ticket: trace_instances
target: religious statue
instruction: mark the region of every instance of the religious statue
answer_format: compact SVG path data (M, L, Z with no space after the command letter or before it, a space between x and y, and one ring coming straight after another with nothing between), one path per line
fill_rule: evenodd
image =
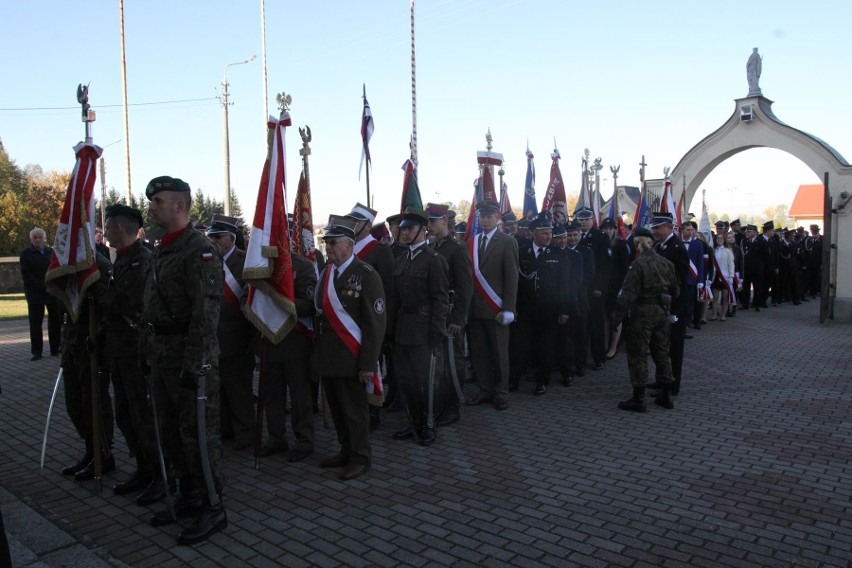
M762 58L758 53L758 48L755 47L747 62L747 78L749 89L748 97L759 96L763 96L759 85L759 79L761 75L762 67Z

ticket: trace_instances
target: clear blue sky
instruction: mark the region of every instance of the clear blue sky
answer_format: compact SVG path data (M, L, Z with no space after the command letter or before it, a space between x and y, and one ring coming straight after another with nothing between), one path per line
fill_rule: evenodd
M506 155L506 178L513 206L522 203L526 140L536 156L539 203L547 181L554 136L563 157L562 169L569 191L579 189L579 161L585 147L603 160L605 179L611 165L621 164L619 183L637 185L639 156L646 155L649 179L657 176L733 113L733 99L747 95L745 63L754 46L764 57L761 86L780 120L824 139L848 159L852 153L852 121L848 112L851 3L843 1L673 2L602 1L595 4L553 0L417 0L418 130L421 192L425 201L470 199L477 171L475 153L485 147L484 132L491 127L495 150ZM223 197L223 112L218 99L225 65L257 54L255 62L229 68L232 183L250 222L265 151L259 1L125 1L125 22L129 103L210 98L191 103L130 107L131 189L139 195L150 178L164 174L182 177L193 187ZM311 170L316 223L365 199L364 179L359 182L361 86L365 82L375 121L372 186L381 218L397 210L411 126L409 4L407 0L296 2L266 0L269 111L275 112L275 92L292 93L294 126L309 124L313 132ZM93 127L96 144L105 145L124 137L121 106L121 82L118 1L33 1L8 6L0 23L5 78L0 108L75 107L56 111L0 110L0 139L20 166L35 162L46 169L70 170L74 160L71 148L84 136L74 93L79 82L90 82L90 100L99 117ZM790 202L798 185L820 180L795 157L773 150L751 150L727 160L704 183L711 211L734 214ZM107 184L125 192L124 146L121 142L105 149ZM300 167L298 131L292 127L288 139L289 190L294 193Z

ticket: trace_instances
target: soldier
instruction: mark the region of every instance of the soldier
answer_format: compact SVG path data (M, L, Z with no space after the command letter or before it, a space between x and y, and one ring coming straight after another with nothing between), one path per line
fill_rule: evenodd
M480 393L465 403L473 406L492 401L498 411L508 409L509 345L509 325L514 321L518 279L518 249L516 240L497 231L499 206L497 202L482 200L476 206L482 232L469 241L475 292L472 297L469 319L470 339L469 344L473 369L477 378Z
M670 346L669 351L672 374L674 382L670 390L672 395L679 395L682 374L685 332L687 324L687 309L686 302L690 300L687 296L687 281L689 269L689 258L686 248L674 232L674 220L672 214L660 212L653 214L651 221L651 231L656 241L654 250L674 265L676 277L681 286L678 294L672 294L671 313L677 319L670 324L669 337ZM648 388L656 388L661 386L655 383Z
M464 332L467 321L473 290L472 272L468 249L462 243L454 239L449 229L448 206L444 205L429 203L426 210L428 217L428 233L434 239L432 245L435 251L444 258L448 266L448 282L450 298L450 308L447 318L447 330L452 338L452 350L446 345L447 366L453 365L456 371L456 378L460 381L465 380L464 339ZM439 384L437 426L448 426L458 421L460 416L458 395L452 383L452 377L448 375Z
M311 356L313 352L314 335L312 317L315 313L314 297L317 281L314 265L306 258L293 253L291 257L294 286L294 300L298 322L292 331L277 344L267 343L265 354L266 375L265 412L269 437L267 443L261 448L261 455L265 457L289 451L288 462L294 463L309 457L314 452L314 434L312 400L316 400L312 390ZM290 451L286 436L286 401L288 388L290 395L290 420L296 445ZM259 334L255 334L254 352L262 356L263 351ZM242 298L247 299L247 289Z
M569 272L569 263L563 250L551 245L553 227L547 215L542 213L532 222L533 242L519 250L519 274L517 307L518 317L512 327L510 341L510 391L517 391L529 360L537 362L535 395L544 395L554 366L555 348L558 327L567 324L571 311L576 312L577 292Z
M511 210L501 215L502 229L505 234L513 236L517 234L517 218Z
M149 392L147 380L140 365L140 321L142 314L145 283L153 255L138 238L138 230L143 224L142 213L137 209L116 203L106 208L105 234L116 251L116 258L108 288L101 297L106 335L105 364L108 369L115 395L115 419L137 464L136 472L128 479L114 486L115 495L137 492L137 504L144 506L159 502L165 495L155 442L154 421L148 399Z
M627 333L627 355L633 394L631 398L618 403L619 409L641 412L646 412L644 397L648 376L647 354L649 350L656 367L656 381L660 389L654 403L669 409L673 408L671 388L673 382L671 361L669 355L669 311L672 300L677 299L681 288L673 264L654 251L651 231L641 226L634 235L634 242L639 256L630 266L619 294L612 322L613 327L618 328L629 309L632 322Z
M455 230L454 236L455 240L463 244L466 242L464 236L467 230L467 222L462 222L455 225Z
M31 345L31 361L41 360L43 348L43 324L45 309L48 315L48 332L50 355L55 356L59 355L59 351L61 336L62 314L60 305L56 298L46 291L45 277L54 250L45 244L46 238L45 230L36 227L30 231L31 245L22 251L20 257L20 266L27 305Z
M568 324L571 341L567 353L571 356L566 356L567 364L563 369L563 382L572 383L574 372L578 376L584 377L589 339L589 300L595 272L595 259L593 251L589 247L579 246L581 232L579 224L571 222L566 228L566 251L570 250L581 256L579 266L581 275L578 293L578 304L576 317L570 318Z
M601 231L594 227L594 212L586 207L576 211L575 218L579 222L581 233L579 246L586 246L592 250L594 258L594 274L590 288L589 301L589 333L594 370L602 369L606 360L605 295L608 285L611 262L609 255L609 240Z
M386 327L385 298L381 278L373 267L357 258L353 253L357 221L350 217L331 215L324 236L329 264L320 276L315 295L315 306L319 315L319 334L314 354L314 365L322 379L340 445L339 454L320 462L323 468L345 468L339 477L344 480L354 479L368 471L371 464L371 452L369 442L369 418L367 388L374 379Z
M822 239L819 225L811 224L809 228L810 232L810 236L806 237L804 243L804 247L807 257L807 287L812 298L816 298L820 293L821 287L822 252L823 248Z
M746 226L746 234L742 243L743 255L743 279L742 308L746 310L751 306L759 313L760 308L766 308L765 285L765 267L769 262L769 253L767 241L757 235L757 227L751 224ZM752 297L752 286L754 290Z
M572 328L577 321L581 321L580 298L583 291L583 255L576 248L572 249L567 247L568 239L566 225L559 224L554 226L551 246L563 250L565 254L565 258L569 265L569 275L576 291L577 301L571 308L567 323L557 326L557 336L555 348L556 360L556 366L560 373L562 385L567 387L573 384L575 370L573 362L573 345ZM576 238L579 239L579 231ZM589 249L583 249L590 253Z
M777 306L779 301L778 286L778 245L775 233L773 221L768 221L763 224L763 231L762 238L765 242L767 247L768 253L765 257L764 267L763 298L764 304L771 296L773 308Z
M430 446L435 440L434 407L430 408L429 403L434 398L441 367L435 360L442 361L441 352L446 344L446 326L448 307L448 267L445 259L426 243L427 214L423 210L408 207L403 215L400 228L409 249L408 254L398 259L394 272L394 289L389 301L388 317L391 322L395 349L394 354L398 383L409 420L409 427L394 434L394 439L406 439L416 436L421 446Z
M253 330L250 323L241 310L240 302L245 286L242 276L246 253L236 246L237 235L240 231L233 218L223 218L215 216L206 232L220 254L223 262L224 284L218 324L220 401L220 426L223 439L234 438L236 450L252 448L255 432L255 411L253 387L254 356L249 345Z
M607 237L609 241L609 248L608 252L611 264L610 273L605 295L606 323L611 322L615 307L618 293L625 277L630 261L630 251L625 240L620 238L615 221L608 217L602 221L601 230ZM615 357L620 339L620 330L610 329L606 357L607 361Z
M224 285L222 261L214 245L190 224L191 189L185 181L167 176L151 179L146 189L151 217L165 231L150 269L145 289L143 322L146 326L145 353L150 368L152 385L165 453L180 484L180 495L173 506L177 518L196 517L194 525L179 534L178 543L185 544L199 542L227 526L227 516L221 500L221 447L219 409L220 388L218 370L219 349L217 332ZM175 522L171 511L167 509L154 514L151 521L155 527Z

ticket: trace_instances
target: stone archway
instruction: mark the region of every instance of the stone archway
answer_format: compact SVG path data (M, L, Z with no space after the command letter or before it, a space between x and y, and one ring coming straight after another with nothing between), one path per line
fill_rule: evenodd
M736 100L734 112L723 125L700 141L684 155L672 172L672 187L676 203L685 190L685 203L690 203L700 186L713 169L731 156L748 149L764 147L777 149L788 153L803 161L822 181L828 173L828 185L832 200L832 212L825 233L830 236L831 249L829 279L834 319L852 321L852 218L848 213L852 206L846 207L852 195L852 167L840 154L824 141L784 123L777 118L771 109L772 101L762 96L759 91L748 97Z

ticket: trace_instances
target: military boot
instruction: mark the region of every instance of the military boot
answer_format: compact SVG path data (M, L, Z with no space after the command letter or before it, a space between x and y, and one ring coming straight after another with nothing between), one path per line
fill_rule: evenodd
M85 468L93 460L93 453L91 441L87 440L85 442L85 454L76 464L63 468L62 473L63 476L74 476L79 471Z
M660 389L654 400L655 404L661 406L666 409L673 409L673 402L672 397L671 384L662 384Z
M179 544L192 544L204 541L215 533L225 529L228 523L226 511L220 500L217 505L213 506L208 504L197 518L194 524L180 533L177 540Z
M633 387L633 396L629 399L618 403L618 408L624 410L639 412L646 412L647 408L644 400L645 396L645 387Z
M204 510L204 498L200 491L194 490L185 492L182 490L180 495L175 499L174 506L174 516L169 508L156 512L151 518L151 525L156 527L174 523L178 519L195 517Z
M680 378L676 378L673 383L670 384L670 389L671 395L676 396L678 395L680 390L681 380Z

